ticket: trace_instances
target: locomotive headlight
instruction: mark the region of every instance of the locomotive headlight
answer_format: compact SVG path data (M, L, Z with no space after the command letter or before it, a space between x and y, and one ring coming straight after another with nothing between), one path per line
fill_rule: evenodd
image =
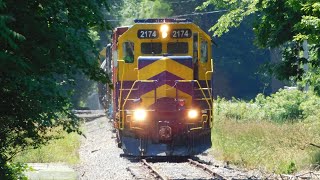
M168 36L169 26L165 24L163 24L162 26L161 24L160 31L162 34L162 38L166 38Z
M166 38L168 36L167 32L163 32L162 34L162 38Z
M190 119L194 119L198 117L198 113L199 114L197 110L192 110L194 109L188 111L188 116Z
M163 24L162 26L161 24L160 31L163 32L168 32L169 28L169 26L165 24Z
M138 109L134 111L133 116L135 120L140 121L144 121L146 119L147 113L145 110L141 109Z

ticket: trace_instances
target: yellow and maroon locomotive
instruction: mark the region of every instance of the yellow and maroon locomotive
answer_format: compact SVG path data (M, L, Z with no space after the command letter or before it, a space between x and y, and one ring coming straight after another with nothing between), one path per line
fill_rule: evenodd
M211 147L211 131L213 115L212 102L211 74L213 70L211 55L211 38L195 24L186 19L135 19L135 24L129 27L119 27L114 30L111 44L107 48L107 59L113 72L112 79L114 86L112 94L113 117L116 130L118 144L127 155L140 156L188 156L198 154Z

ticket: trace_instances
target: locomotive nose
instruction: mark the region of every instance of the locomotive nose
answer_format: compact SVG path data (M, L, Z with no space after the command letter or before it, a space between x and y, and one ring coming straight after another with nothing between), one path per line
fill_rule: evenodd
M189 80L193 79L193 64L191 56L139 56L138 59L138 80L156 80L153 84L146 82L139 83L140 94L143 101L142 101L145 108L152 108L151 106L156 106L157 110L164 111L170 111L175 110L177 104L174 100L181 99L186 99L186 104L189 105L191 101L192 91L192 84L187 82L188 83L181 83L177 84L177 81L182 80Z

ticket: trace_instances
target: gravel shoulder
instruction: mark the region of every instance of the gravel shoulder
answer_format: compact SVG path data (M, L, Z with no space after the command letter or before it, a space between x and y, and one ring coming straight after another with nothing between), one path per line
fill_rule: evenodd
M88 120L85 124L85 131L84 133L86 137L83 137L81 146L79 150L80 160L81 161L79 165L74 168L78 173L78 179L82 180L93 179L133 179L132 175L128 172L126 168L132 163L125 158L120 157L121 152L122 153L121 149L117 148L114 137L115 135L112 131L112 127L111 123L105 116L103 111L92 114L84 114L78 115Z

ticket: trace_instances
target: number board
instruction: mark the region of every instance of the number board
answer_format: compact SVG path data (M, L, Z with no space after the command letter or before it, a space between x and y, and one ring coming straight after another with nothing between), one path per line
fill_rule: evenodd
M192 33L190 29L173 29L171 32L171 38L190 38L192 35Z
M159 36L159 34L157 30L145 29L143 30L138 30L138 35L137 33L138 38L145 39L149 39L158 38Z

